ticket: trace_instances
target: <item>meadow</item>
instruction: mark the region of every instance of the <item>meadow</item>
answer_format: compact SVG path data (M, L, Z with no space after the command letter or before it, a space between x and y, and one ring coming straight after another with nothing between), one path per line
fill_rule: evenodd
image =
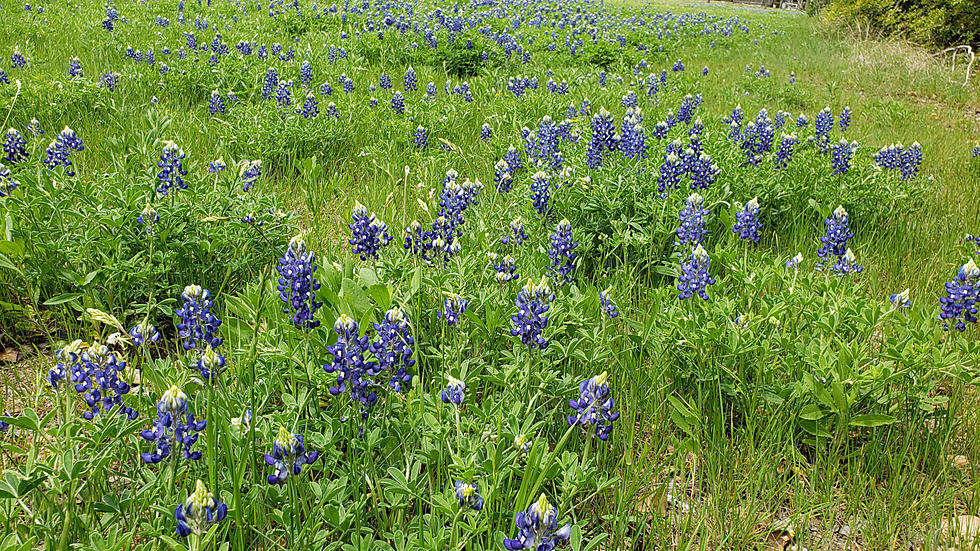
M521 0L327 2L214 0L74 1L0 5L0 361L0 551L38 549L618 550L623 549L969 549L980 529L977 308L980 292L980 95L975 81L907 43L859 40L806 14L704 4Z

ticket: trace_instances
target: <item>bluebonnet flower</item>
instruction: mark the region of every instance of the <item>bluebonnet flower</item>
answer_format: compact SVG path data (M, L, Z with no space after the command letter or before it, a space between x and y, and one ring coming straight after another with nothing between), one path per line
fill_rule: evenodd
M707 76L709 72L709 70L707 66L705 66L702 70L702 76Z
M266 72L263 85L262 92L263 99L268 100L273 98L279 86L279 80L278 73L275 68L269 67Z
M263 165L261 160L254 160L250 161L242 161L240 169L241 179L244 192L248 192L262 174L262 169Z
M448 382L441 395L443 402L457 406L461 405L465 398L465 382L448 375Z
M398 114L403 114L405 109L404 98L401 93L396 91L393 96L392 101L392 109Z
M187 185L182 178L188 173L183 167L182 161L185 157L184 151L172 141L166 141L160 156L160 160L157 164L161 171L156 175L161 185L156 189L160 194L164 195L168 194L173 186L177 186L180 189L186 189Z
M974 146L972 152L972 158L975 158L980 157L980 146Z
M190 350L198 348L199 342L208 347L213 348L219 347L224 341L215 334L222 323L211 311L214 305L209 291L198 285L187 285L181 295L183 302L182 307L174 313L182 319L177 325L178 335L182 340L182 346L184 350Z
M681 271L677 288L680 292L679 299L683 300L692 297L695 293L704 300L708 300L707 286L712 285L717 281L709 275L710 259L703 246L699 244L695 248L688 259L681 266Z
M20 68L26 66L27 60L19 50L17 47L15 47L11 56L11 61L13 68Z
M348 77L344 72L338 78L338 80L342 86L343 89L346 94L351 94L354 90L354 85L353 80Z
M522 218L518 216L511 221L509 225L510 233L509 233L501 239L501 244L505 245L512 244L516 247L521 245L529 237L525 232Z
M416 149L425 149L428 145L428 136L425 127L419 125L416 130L414 134L414 145Z
M312 92L308 92L300 113L305 118L315 118L319 115L318 104L315 96Z
M218 174L224 171L227 166L222 156L214 160L209 163L208 172L214 174Z
M845 106L843 109L839 119L839 125L841 132L846 131L849 126L851 119L851 110L849 106Z
M8 77L5 71L1 68L0 69L0 83L5 84L10 84L9 78Z
M785 169L792 158L793 152L793 147L799 143L798 139L795 133L791 134L782 133L781 140L779 148L774 159L774 167L778 170Z
M518 535L513 539L504 538L503 542L505 549L512 551L527 549L537 551L553 551L559 542L569 539L571 532L571 525L567 524L558 530L557 523L557 510L547 500L546 496L542 493L538 501L529 506L525 512L519 512L515 517L515 523L518 529Z
M855 254L849 247L845 252L831 268L832 271L839 275L846 275L852 273L859 273L863 271L863 268L857 263Z
M546 314L550 308L550 304L555 297L547 282L547 278L543 277L538 285L528 281L519 293L515 302L518 312L511 316L512 326L511 335L520 337L522 343L531 349L538 349L543 350L548 346L548 342L542 335L543 330L547 328L549 320Z
M622 122L619 144L625 158L630 159L639 159L646 158L646 138L644 130L641 124L642 119L642 115L639 109L629 108Z
M675 72L680 72L684 71L685 68L681 60L676 60L678 61L675 61L672 67L672 71Z
M52 170L60 166L65 167L67 176L74 176L73 165L71 158L70 158L72 151L81 151L85 149L82 141L73 130L66 126L56 137L47 148L44 163Z
M847 244L850 239L854 237L849 228L849 219L848 214L843 206L839 206L834 211L831 217L825 219L826 233L820 240L823 244L818 251L818 255L820 259L817 264L817 270L821 269L825 263L833 257L835 257L839 260L843 258L848 249Z
M975 324L978 322L978 309L977 304L980 300L980 269L972 258L967 263L960 267L952 281L945 283L946 296L940 297L940 313L936 318L942 321L944 330L948 330L952 322L954 329L961 332L965 331L967 322Z
M140 322L129 330L129 334L135 347L159 341L160 334L156 328L146 320Z
M731 114L723 118L721 121L729 126L729 131L727 135L728 140L737 142L741 140L742 125L744 114L740 105L737 105L733 110Z
M833 174L846 174L850 168L853 153L857 150L858 146L857 142L849 142L845 139L841 139L839 143L832 148L832 156Z
M279 259L279 265L276 269L280 275L277 286L279 297L286 305L283 309L284 313L292 313L291 321L299 329L312 329L318 327L320 322L313 319L316 310L322 306L322 302L316 301L315 292L320 288L320 284L314 276L317 267L314 253L306 251L306 245L301 236L297 235L291 239L283 257Z
M28 154L25 147L26 141L19 131L11 127L7 132L2 147L5 154L4 160L12 164L18 163L28 158Z
M226 114L226 109L223 97L218 90L214 89L211 93L208 104L210 114L214 115L217 114Z
M900 169L901 179L906 180L913 179L918 174L920 165L922 161L921 145L916 142L907 148L900 144L893 144L882 148L875 155L876 164L882 168L888 170Z
M829 107L826 107L818 113L815 120L815 134L814 138L818 146L822 152L826 153L829 148L829 135L830 131L833 127L833 116Z
M704 208L704 201L701 195L697 193L693 193L686 199L684 208L680 211L679 215L680 225L676 229L677 239L675 246L682 246L687 245L692 247L702 243L706 235L705 218L710 212Z
M300 80L302 84L308 87L311 85L313 78L313 70L311 65L308 60L304 60L301 66L300 71Z
M965 241L972 244L973 246L977 248L976 254L980 255L980 235L967 234L965 237Z
M693 118L694 111L702 104L702 97L700 93L695 96L688 94L684 97L676 115L678 120L686 124L690 123Z
M760 210L758 198L754 198L748 202L735 214L736 222L733 227L733 233L737 234L742 239L758 243L760 239L759 234L763 226L759 218Z
M415 70L410 66L406 71L404 78L404 88L405 92L417 90L418 84L417 74Z
M517 268L515 259L509 255L504 255L498 262L495 253L491 258L491 264L496 272L495 279L500 285L519 279L520 275L516 271Z
M428 98L435 98L437 94L437 88L434 82L430 82L427 86L426 94Z
M618 149L617 141L615 135L615 125L611 114L602 107L599 112L591 118L591 125L592 135L588 145L586 162L589 168L593 169L602 166L603 154L606 151L614 151Z
M369 392L370 388L378 386L372 378L380 373L379 363L365 360L364 353L369 351L368 335L360 335L358 323L343 313L336 321L333 327L338 336L336 343L327 350L333 357L330 363L322 365L326 373L338 373L336 384L328 389L334 397L349 390L351 399L360 405L362 419L366 419L371 409L379 399L374 391Z
M335 103L333 102L329 102L325 110L325 116L328 118L332 118L339 119L339 113Z
M802 262L803 258L802 253L798 252L795 256L784 262L785 267L790 268L798 269L799 264Z
M660 166L658 180L658 191L661 197L666 197L668 191L674 189L678 188L681 179L685 173L686 169L679 155L668 147L663 164Z
M719 168L705 152L695 153L694 149L689 147L685 150L682 162L686 167L691 180L689 188L693 190L700 189L707 189L713 183L720 172ZM693 145L696 140L692 140Z
M531 198L533 207L539 215L543 215L548 211L551 194L551 184L546 173L540 170L532 175L530 187L532 193Z
M290 88L292 87L292 80L287 81L280 81L276 91L276 104L282 107L287 107L292 104Z
M508 150L504 155L504 159L509 165L511 174L515 174L517 170L523 168L523 162L520 158L520 154L513 145L509 145Z
M387 73L382 73L379 79L379 86L383 89L390 89L392 86L391 79Z
M60 380L67 379L74 384L74 390L80 394L89 408L82 414L86 420L92 420L95 415L113 412L134 419L139 415L135 410L124 405L121 397L129 392L130 386L119 378L126 366L126 361L118 361L105 345L95 342L83 351L84 346L80 340L76 340L56 352L56 358L60 361L48 373L47 380L56 390Z
M186 537L192 534L200 536L207 530L208 526L225 518L227 514L227 505L216 500L212 494L201 480L197 480L195 490L184 503L178 504L175 510L175 517L178 523L176 531L179 536Z
M172 385L163 395L157 403L157 418L154 423L152 430L141 430L141 435L145 440L155 443L156 447L154 451L149 453L145 452L141 453L141 458L145 463L154 464L162 461L171 455L173 446L179 445L182 449L184 459L193 460L199 460L203 455L201 451L190 451L199 438L199 433L206 428L206 420L195 421L193 414L187 412L187 396L178 386ZM186 424L179 420L186 417Z
M602 310L610 319L614 319L619 316L619 312L616 306L611 299L611 287L608 287L604 290L599 292L599 299Z
M493 133L491 128L488 123L484 123L481 127L480 132L480 136L483 141L489 141L492 137Z
M552 263L548 268L551 276L556 278L558 283L571 283L573 279L570 274L575 265L577 255L574 251L579 245L573 241L571 224L567 219L563 219L557 224L555 233L550 236L551 242L548 253Z
M9 423L4 421L0 420L0 433L2 433L8 431L10 427ZM7 416L7 414L3 412L3 416Z
M791 113L780 110L778 110L776 115L773 120L774 122L775 129L780 130L785 124L787 118L791 118Z
M378 219L374 213L369 214L365 206L357 202L352 211L352 223L348 225L352 232L352 236L348 243L353 246L352 252L357 255L363 260L378 258L380 250L390 242L392 238L388 233L387 225Z
M467 507L478 512L483 509L485 502L483 497L479 495L479 491L476 484L466 483L458 480L454 482L456 499L458 499L460 507Z
M510 171L510 167L506 160L502 159L496 163L494 169L494 180L496 189L500 192L504 193L509 192L512 187L513 181L513 177Z
M285 483L290 475L297 476L301 474L303 466L312 464L319 458L319 451L306 452L303 436L298 434L291 434L284 426L280 426L277 436L273 442L273 449L272 454L265 454L264 459L266 464L274 467L275 472L267 477L268 484L275 485Z
M404 314L400 309L394 307L387 311L381 323L373 324L378 339L370 343L369 350L377 359L380 370L387 371L390 375L389 387L396 392L401 392L403 384L409 383L412 377L408 374L407 369L415 366L415 361L412 357L413 351L412 347L415 342L409 331L409 326Z
M797 119L796 124L797 128L802 128L806 127L809 123L808 119L807 119L806 115L801 113Z
M325 82L321 84L320 91L321 95L325 95L329 96L332 95L333 90L331 86L328 82Z
M117 73L109 71L105 73L100 77L99 86L104 88L111 92L114 92L117 86L120 75Z
M789 78L789 84L795 84L795 72L791 72Z
M68 73L70 78L78 77L82 77L83 73L82 66L80 61L76 56L70 60Z
M889 296L889 300L895 308L907 308L911 306L910 297L910 289L908 288L901 292L893 294Z
M579 399L569 399L569 405L577 414L566 417L570 426L578 425L585 429L589 430L602 441L606 441L613 428L612 423L618 419L620 415L612 412L615 403L611 396L607 373L604 371L600 374L582 381L579 385Z
M453 326L459 323L461 317L465 312L468 304L468 300L455 293L445 293L445 295L442 311L437 312L438 316L445 319L448 326Z
M761 161L764 155L768 153L771 149L775 133L775 127L771 118L769 118L767 110L761 109L754 122L750 122L746 125L746 129L741 135L741 141L740 146L746 155L748 162L754 165L758 165Z
M0 164L0 198L10 195L15 190L18 188L18 183L13 178L9 169L5 167L1 162Z

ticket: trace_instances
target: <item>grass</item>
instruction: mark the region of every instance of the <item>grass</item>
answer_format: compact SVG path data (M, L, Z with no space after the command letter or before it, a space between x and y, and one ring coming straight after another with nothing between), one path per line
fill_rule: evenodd
M503 48L475 30L463 31L452 46L443 27L432 49L423 34L365 31L366 14L298 16L284 5L274 10L187 3L183 25L173 2L119 4L115 31L103 31L104 5L85 0L31 9L0 7L0 53L19 49L30 61L21 69L2 63L11 83L0 87L0 114L27 137L28 161L8 164L19 188L0 200L0 345L42 350L109 342L132 389L122 398L140 417L79 415L88 408L65 380L54 390L45 378L59 360L43 352L13 367L0 401L11 427L1 434L0 549L498 549L517 532L513 518L543 495L556 507L558 526L569 523L572 549L922 549L967 548L954 518L978 513L977 328L945 332L935 318L943 286L973 254L962 234L980 232L980 164L969 156L980 126L976 83L965 86L926 53L904 43L856 40L803 14L688 3L580 5L607 25L573 57L558 27L557 49L519 6L531 62L503 59ZM600 168L586 165L591 121L580 112L569 122L580 141L558 141L568 173L532 163L523 153L522 126L537 129L545 115L562 122L569 105L609 109L619 130L622 96L634 89L648 134L690 94L701 94L704 148L721 173L705 190L711 299L677 300L676 274L690 250L675 245L678 215L690 190L657 191L668 142L689 137L683 122L663 142L647 136L647 157L636 161L608 151ZM380 399L366 415L321 365L334 363L335 322L351 319L372 340L390 307L400 308L412 338L411 382L397 393L386 387L392 372L367 376ZM449 168L485 186L463 212L458 252L434 266L402 251L403 229L414 219L431 226ZM552 232L567 217L578 247L570 284L551 277L544 350L526 347L511 331L516 294L549 273ZM810 118L788 168L774 171L771 151L753 167L722 121L739 104L750 122L761 109ZM192 447L203 458L185 461L179 450L158 464L148 464L138 455L155 449L139 432L152 426L157 400L173 384L186 393L189 411L208 424ZM278 298L276 262L297 232L316 256L320 327L297 329ZM188 283L211 289L225 363L209 381L195 367L207 345L186 351L175 327ZM579 383L606 372L618 417L606 442L568 425L568 398L579 398ZM861 273L841 277L812 270L827 216L840 203L848 208ZM806 141L824 106L854 111L850 128L830 134L860 143L847 174L832 174L830 157ZM175 535L174 507L186 500L200 479L228 509L227 518L186 539ZM269 485L264 458L282 427L321 457L281 485ZM361 260L350 252L350 212L359 202L385 222L393 240L376 259ZM883 145L921 143L922 171L909 182L874 166L873 156ZM84 140L85 149L72 154L76 177L43 166L44 146L67 124ZM159 154L169 140L186 152L187 189L158 194ZM193 27L196 16L217 25L230 53L211 66L208 51L177 58L189 32L210 45L216 31ZM757 246L732 234L736 211L757 195L765 228ZM494 167L512 144L523 155L509 194L494 189ZM289 109L261 97L269 66L294 83ZM554 184L547 216L532 210L529 187L538 168ZM292 61L238 54L239 40L296 49ZM479 512L460 507L453 491L456 480L476 484L487 505ZM506 253L516 258L519 281L498 285L492 266ZM449 326L442 316L447 292L469 300L459 325ZM676 35L675 24L694 22L733 28L733 34ZM666 84L653 96L630 80L641 59L640 79L667 70ZM141 347L124 334L142 322L157 326L161 340ZM465 402L457 408L440 400L450 376L466 382ZM528 241L520 247L499 244L517 214L523 218ZM240 162L262 160L259 183L243 192ZM518 98L505 86L519 76L536 77L540 86ZM296 113L309 89L319 101L319 117L307 119ZM498 33L511 19L470 5ZM494 55L469 67L465 39ZM147 204L162 216L149 230L134 220ZM912 307L895 308L887 296L909 286ZM315 76L310 86L298 83L307 46ZM666 38L621 18L640 11ZM598 296L606 288L621 315L607 318ZM153 65L123 55L129 47L156 54ZM209 113L211 89L226 99L226 113ZM414 148L412 135L420 124L428 130L428 148ZM418 91L402 91L408 66L418 72ZM115 92L96 84L109 71L120 73ZM406 114L396 114L390 104L395 90L405 94ZM85 76L68 78L68 60L79 57ZM569 83L567 96L549 92L548 78ZM474 102L443 89L468 83ZM345 95L337 76L352 76L356 91ZM33 117L47 133L37 138L25 130ZM331 44L347 49L347 58L328 60ZM794 270L784 263L799 250L806 261ZM389 74L394 89L367 90ZM218 175L207 170L217 157L229 167ZM439 88L435 100L423 99L430 80ZM336 102L339 118L325 116L329 101Z

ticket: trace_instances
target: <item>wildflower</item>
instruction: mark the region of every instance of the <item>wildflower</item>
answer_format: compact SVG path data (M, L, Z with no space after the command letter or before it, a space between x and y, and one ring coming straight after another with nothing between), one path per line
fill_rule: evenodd
M797 128L802 128L806 127L809 123L808 119L807 119L806 115L801 113L797 119L796 124Z
M300 80L302 84L308 87L311 85L313 77L313 70L311 65L308 60L304 60L301 66L300 71Z
M610 319L614 319L619 316L619 312L616 306L612 301L610 296L611 292L611 287L608 287L604 290L599 292L599 300L603 311Z
M575 265L577 254L572 251L579 246L573 241L571 224L567 219L563 219L557 224L555 233L550 236L551 244L548 253L551 259L550 274L560 283L571 283L573 279L570 274Z
M741 239L758 243L760 239L759 234L763 226L759 219L760 208L757 198L754 198L747 203L735 214L736 222L733 228L732 232L738 234Z
M681 179L686 171L679 155L668 147L663 164L659 167L658 186L658 191L662 199L666 197L669 190L678 188Z
M619 418L619 413L613 413L612 409L616 406L612 398L606 372L602 373L593 377L582 381L579 386L580 396L578 400L570 399L569 406L578 413L567 417L568 423L572 426L579 425L586 429L591 428L594 435L604 441L608 439L613 427L612 423Z
M448 326L453 326L459 323L459 319L465 312L468 304L468 300L455 293L445 293L444 306L443 311L437 312L437 315L445 319Z
M403 384L411 382L411 375L407 374L407 369L415 366L415 361L412 357L413 351L414 339L409 332L409 326L403 312L395 306L386 312L383 321L374 325L378 339L369 344L369 350L377 359L380 370L390 373L389 387L396 392L401 392Z
M131 328L129 334L135 347L140 345L156 342L160 339L160 334L155 327L146 320L144 320Z
M304 118L315 118L319 115L318 104L315 96L312 92L308 92L301 110L300 113Z
M177 144L171 141L166 141L157 164L161 171L156 175L160 183L157 189L158 193L164 195L168 194L173 186L177 186L180 189L186 189L187 185L182 178L188 173L183 167L182 161L185 157L184 151L177 146Z
M331 363L322 365L327 373L339 372L335 385L328 389L331 395L337 396L349 389L351 399L360 405L362 419L367 419L371 408L379 401L377 395L374 391L368 392L369 388L377 386L371 377L378 374L380 369L377 363L365 360L364 353L370 350L367 335L360 335L358 323L348 316L342 314L334 324L334 330L338 336L336 343L326 349L333 357Z
M393 96L392 101L392 108L396 114L403 114L405 109L404 98L401 92L396 91Z
M20 68L25 66L27 62L27 58L21 53L17 47L15 47L11 56L11 61L13 68Z
M531 447L533 443L531 439L522 433L515 436L514 443L514 447L518 449L521 453L525 453L529 452Z
M561 529L557 529L557 509L547 501L546 496L542 493L538 501L529 506L526 512L520 512L515 517L515 523L518 529L518 534L516 538L512 539L505 538L503 542L506 549L512 551L527 549L538 551L552 551L560 541L568 540L571 533L571 524L566 524Z
M293 85L292 79L287 81L280 81L276 90L276 104L282 107L287 107L292 104L290 88L291 89Z
M406 71L404 78L404 88L405 92L417 90L418 86L418 82L417 75L416 71L410 66Z
M828 106L818 113L815 119L815 139L818 147L825 153L829 150L829 133L833 126L833 116Z
M181 445L184 459L193 460L199 460L202 456L202 451L190 451L199 438L199 433L206 428L206 420L195 421L193 414L187 412L187 396L178 386L172 385L162 396L157 404L157 417L152 430L141 430L141 436L146 440L156 444L155 450L150 453L141 453L141 458L145 463L152 464L159 463L171 455L173 445ZM186 417L186 423L181 423L179 419Z
M456 406L461 405L465 398L465 390L466 386L464 382L451 376L448 376L448 382L441 395L443 403L452 404Z
M510 167L506 160L501 159L495 164L494 171L494 180L496 189L500 192L503 193L509 192L512 187L513 181L513 177L510 171Z
M223 520L227 514L227 505L216 500L212 494L201 480L197 480L195 490L184 503L178 504L175 510L175 517L178 523L176 531L179 536L184 537L194 534L199 536L203 534L210 524Z
M339 113L335 103L333 102L329 102L326 108L324 113L327 118L332 118L339 119Z
M504 255L497 264L495 259L491 263L496 272L495 278L497 282L502 285L511 281L516 281L520 277L516 270L517 268L515 259L509 255Z
M591 118L591 124L592 136L588 145L586 162L589 168L594 169L602 165L604 151L615 151L618 147L617 140L615 136L615 128L612 116L605 108L600 108L600 111Z
M215 334L222 321L211 313L214 304L209 291L198 285L189 285L184 288L182 295L183 306L174 313L182 319L177 325L178 335L182 340L182 346L184 350L191 350L197 348L199 342L211 348L218 348L224 341Z
M267 100L271 99L276 92L279 86L279 79L278 74L275 68L269 67L266 72L263 85L262 92L263 99Z
M533 175L530 187L532 192L531 200L533 208L541 215L545 214L549 207L549 203L551 195L551 185L547 175L544 171L539 170Z
M543 330L547 328L549 320L546 314L550 308L550 304L555 298L546 280L543 276L539 284L528 281L519 293L515 302L518 312L510 317L514 327L510 330L512 336L519 336L523 344L531 349L538 349L543 350L548 346L548 342L542 335Z
M826 233L820 240L823 244L818 251L818 255L820 260L817 264L817 270L822 269L824 263L832 257L842 258L846 253L848 241L854 237L849 228L849 219L848 214L842 206L838 206L835 210L830 218L825 219Z
M845 106L842 111L839 120L839 125L841 132L846 131L849 126L851 119L851 110L849 106Z
M306 453L303 436L296 434L291 434L284 426L280 426L278 434L273 443L273 454L265 454L265 460L266 464L274 467L275 472L267 477L268 484L283 484L290 475L298 476L302 471L302 466L314 463L319 456L318 450Z
M483 497L479 495L478 487L474 484L466 483L458 480L454 482L455 494L459 502L460 507L466 507L479 512L484 507L485 501Z
M0 198L10 195L15 190L18 188L18 183L13 178L9 169L5 167L1 162L0 164Z
M798 269L798 265L803 259L802 253L798 252L795 256L788 260L784 263L785 267L790 268L794 268Z
M215 115L219 113L223 115L226 114L226 109L224 99L218 90L216 89L211 92L208 104L210 114Z
M262 169L263 165L261 160L254 160L250 161L242 161L240 171L240 175L244 193L248 192L262 174Z
M313 319L316 310L322 306L322 302L316 301L315 292L320 288L320 284L313 274L317 270L315 254L306 250L306 245L301 236L297 235L291 239L283 257L279 259L279 264L276 268L280 276L277 287L280 299L287 304L283 309L284 313L292 313L291 320L296 327L302 329L312 329L318 327L320 322Z
M709 271L710 265L710 258L702 245L698 244L692 252L688 260L681 264L681 271L677 288L680 292L679 299L683 300L692 297L695 293L704 300L708 300L707 286L715 284L716 280L710 277Z
M845 275L851 273L859 273L863 271L863 268L857 264L856 257L852 250L848 248L843 256L838 259L837 263L831 267L832 271L839 275Z
M414 145L416 149L425 149L428 145L428 138L427 131L424 126L419 125L416 130L414 134Z
M685 206L679 213L680 226L676 228L677 240L674 244L679 247L685 245L695 246L703 242L706 233L705 222L705 218L709 213L708 209L703 208L704 202L703 198L697 193L692 193L685 202Z
M239 437L248 433L251 429L251 424L252 414L251 410L246 410L241 417L235 417L230 419L230 423L233 434Z
M911 306L910 299L910 289L908 288L901 292L893 294L889 296L889 301L893 304L895 308L907 308Z
M774 160L774 167L778 170L785 169L788 165L792 158L793 152L793 147L799 143L799 141L795 133L791 134L787 134L783 133L781 136L780 146L776 153Z
M833 174L846 174L850 168L851 159L853 154L858 148L857 142L852 142L848 143L846 139L842 139L839 143L832 148L832 155Z
M70 156L72 151L80 151L84 150L84 146L81 140L72 129L66 126L56 137L50 144L46 150L46 156L43 162L52 170L60 166L65 167L67 176L74 176L75 174Z
M387 225L377 219L374 213L368 214L366 207L356 202L352 212L352 223L347 226L353 231L349 244L353 246L352 252L357 255L363 260L378 258L380 250L390 242L392 238L388 233Z
M223 158L219 158L214 160L209 163L208 171L209 173L218 174L224 171L227 166Z
M26 150L26 141L18 130L12 128L7 131L2 147L5 155L3 159L8 163L15 164L22 162L28 158L28 154Z
M491 128L488 123L484 123L481 127L480 132L480 138L484 141L489 141L492 137L493 133Z
M515 246L520 246L529 237L525 232L522 218L518 216L511 221L509 225L510 233L501 238L501 244L505 245L512 244Z
M85 419L92 420L95 415L114 411L131 419L135 419L139 415L134 409L124 406L121 397L129 392L130 386L119 378L126 366L126 362L117 360L116 356L110 353L108 347L96 342L84 350L81 340L76 340L55 353L59 363L48 372L47 379L53 388L57 389L60 380L67 379L74 384L75 391L81 394L89 409L82 414Z
M965 331L967 322L975 324L978 322L978 309L977 304L980 299L980 269L972 258L967 263L960 267L952 281L945 283L946 296L940 297L940 313L936 318L942 321L944 330L948 330L950 324L954 322L954 329L961 332Z

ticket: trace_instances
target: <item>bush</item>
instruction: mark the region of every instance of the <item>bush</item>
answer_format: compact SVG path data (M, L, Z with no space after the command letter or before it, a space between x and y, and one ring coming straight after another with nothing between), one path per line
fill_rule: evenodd
M980 39L980 4L973 0L900 0L896 2L885 0L833 0L827 10L828 17L846 22L863 21L885 34L906 38L919 43L940 47L963 44L977 44Z

